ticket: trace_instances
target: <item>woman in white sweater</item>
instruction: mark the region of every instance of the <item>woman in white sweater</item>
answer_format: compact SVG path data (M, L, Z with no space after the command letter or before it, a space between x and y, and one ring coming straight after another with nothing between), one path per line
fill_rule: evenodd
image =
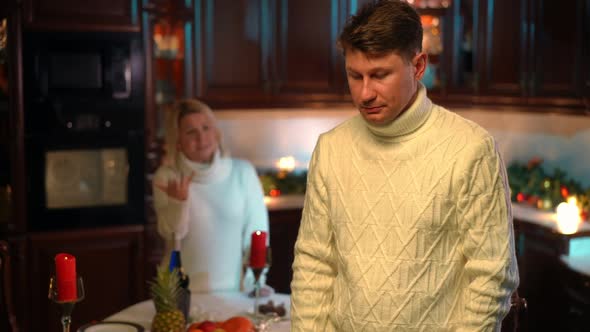
M165 262L169 260L171 249L181 250L183 268L190 278L190 290L196 292L235 291L240 289L243 256L249 253L251 233L256 230L268 231L268 215L263 199L263 192L254 167L247 161L230 158L223 144L221 132L217 127L213 113L207 105L196 100L182 100L175 104L167 121L166 154L164 161L156 173L153 182L154 199L159 234L166 240ZM254 283L250 272L245 282L246 287Z

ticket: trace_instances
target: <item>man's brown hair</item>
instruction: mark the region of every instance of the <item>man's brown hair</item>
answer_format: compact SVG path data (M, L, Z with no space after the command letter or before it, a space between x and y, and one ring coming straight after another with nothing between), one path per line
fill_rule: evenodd
M419 15L414 8L405 1L395 0L379 0L367 4L360 9L357 14L350 17L343 29L338 39L338 45L344 54L349 49L358 50L370 56L376 56L395 51L406 60L410 61L422 48L422 41L423 31Z

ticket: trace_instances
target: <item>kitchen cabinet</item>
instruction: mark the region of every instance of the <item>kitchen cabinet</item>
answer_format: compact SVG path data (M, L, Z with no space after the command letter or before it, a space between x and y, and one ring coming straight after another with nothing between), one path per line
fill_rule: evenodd
M583 266L587 266L588 257L578 257L578 260L566 260L562 258L560 268L563 276L560 281L560 285L565 293L567 315L565 320L567 328L564 330L578 332L585 331L590 324L590 273L587 268L583 270Z
M26 162L25 157L22 58L22 44L23 28L42 29L47 28L73 30L79 29L118 30L135 29L112 16L105 15L98 7L110 5L103 2L78 4L71 1L71 7L55 16L51 13L60 13L60 6L68 6L69 2L26 2L21 7L21 1L9 0L0 2L0 238L8 242L12 268L11 285L16 320L21 331L61 331L58 307L47 299L48 279L53 267L53 256L60 251L70 252L78 257L79 272L84 278L86 286L86 298L73 309L74 330L83 323L101 319L114 312L145 298L144 257L144 225L139 225L80 230L66 230L38 233L32 232L27 212L26 185ZM72 17L77 11L83 11L86 16ZM126 16L120 9L110 7L114 12ZM52 25L56 19L64 22Z
M23 99L21 91L22 82L21 59L20 52L22 40L21 33L20 9L14 0L0 4L0 232L16 232L23 231L25 227L24 222L25 215L24 202L24 174L22 165L24 164L23 143L24 132L23 125Z
M113 0L91 1L61 0L24 0L25 16L25 22L27 29L44 30L87 31L140 31L138 7L138 0Z
M353 1L349 0L333 1L275 1L263 0L242 1L221 0L196 2L199 18L195 26L195 44L198 51L195 55L196 83L195 96L202 99L215 108L244 108L285 106L290 107L313 105L349 104L348 88L344 68L344 58L336 46L338 36L348 17L369 0ZM449 31L450 25L446 25L447 9L440 6L436 8L418 8L424 17L426 35L433 37L428 50L431 61L431 94L438 94L444 81L445 69L443 47L443 28Z
M540 1L536 0L530 2L529 40L531 55L531 68L527 71L529 80L529 103L533 105L544 105L551 104L569 106L581 106L584 93L584 84L588 84L589 74L588 69L589 49L588 37L590 37L589 30L590 23L588 13L590 1L584 0L577 0L571 1L566 4L555 1L546 0Z
M12 271L12 282L13 300L17 323L20 331L61 331L60 308L47 298L49 276L55 273L53 259L57 253L63 252L72 253L76 257L77 274L83 278L85 293L85 298L75 306L72 317L72 332L80 326L91 321L103 319L114 312L147 298L143 258L144 243L143 238L144 230L142 225L68 231L19 234L2 237L8 242Z
M54 233L36 233L28 235L24 249L27 253L25 276L15 280L15 285L29 310L25 319L29 327L24 331L61 331L60 310L56 304L47 299L48 281L50 275L54 273L53 259L56 254L62 252L73 254L76 258L77 274L83 278L85 291L85 298L75 306L72 316L72 330L75 331L80 326L95 320L101 320L109 315L144 299L146 286L143 274L143 225L121 227L93 229Z
M337 35L342 22L342 3L338 1L315 1L311 0L287 1L252 0L248 1L216 0L205 0L196 2L195 44L198 51L195 55L196 85L195 95L215 107L293 106L314 103L342 101L345 89L342 58L335 46Z
M273 287L276 292L290 294L291 290L290 286L293 274L292 267L294 259L294 247L297 237L299 229L302 212L302 208L290 208L292 209L276 210L269 211L270 246L272 250L272 264L267 275L267 284Z
M192 1L166 0L144 0L142 4L142 28L146 65L146 88L145 121L146 150L148 168L147 173L149 177L159 165L159 162L163 152L162 148L167 109L176 100L187 97L193 96L195 75L195 57L195 45L192 38L195 16ZM146 183L146 189L150 198L151 184Z
M590 90L587 85L589 74L588 60L589 0L575 0L567 3L543 0L520 0L513 2L486 0L454 0L452 8L452 23L453 27L450 54L449 78L447 96L448 101L461 100L474 104L483 104L521 106L537 109L556 107L583 109Z
M7 234L21 232L25 229L25 211L24 207L25 197L24 175L22 166L24 162L23 152L23 115L21 85L22 87L21 60L20 52L21 44L21 10L16 1L10 0L0 2L0 238L7 239ZM11 282L17 280L25 275L24 252L24 241L22 237L12 237L9 246L9 252L12 268ZM17 325L22 328L25 323L24 317L27 307L21 294L13 287L12 296L12 302Z
M154 87L165 94L155 94L160 102L167 96L200 98L215 108L327 107L350 104L343 59L336 46L337 37L349 16L371 0L296 1L256 0L233 1L229 0L202 0L182 2L191 13L163 16L164 20L186 22L175 29L182 35L176 44L180 46L175 65L156 65ZM487 0L421 1L415 0L413 4L420 14L424 29L423 49L429 54L429 66L423 81L433 99L444 106L515 106L521 109L582 112L590 107L590 61L590 47L586 40L590 32L590 0L576 0L567 3L544 0L519 0L515 2ZM177 0L161 1L155 7L162 7L161 3L181 3ZM155 56L152 63L161 63L161 57ZM146 39L155 37L152 30Z
M351 105L344 67L344 58L336 46L337 38L347 19L370 0L310 1L261 1L242 1L230 8L221 1L203 1L196 11L202 18L195 28L195 43L200 51L196 53L196 87L195 96L204 100L215 108L293 107L310 106ZM448 79L450 68L450 52L444 51L451 48L452 27L450 2L441 1L428 8L426 0L421 3L416 1L425 29L425 50L429 56L429 68L424 80L429 89L429 95L439 102Z
M586 296L583 285L577 284L579 280L572 271L566 268L561 260L562 256L578 258L590 239L590 231L587 227L573 234L562 234L557 231L557 227L550 227L545 224L527 218L515 216L514 222L515 228L515 240L520 277L519 294L526 299L529 305L526 314L527 328L531 331L584 331L585 325L579 325L578 316L579 312L571 312L570 308L576 308L580 305L571 296L572 288L577 290L580 297Z

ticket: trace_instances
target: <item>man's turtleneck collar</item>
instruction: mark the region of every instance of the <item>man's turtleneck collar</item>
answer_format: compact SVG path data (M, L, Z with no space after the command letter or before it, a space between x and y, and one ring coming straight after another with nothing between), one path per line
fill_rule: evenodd
M377 126L364 121L370 132L379 138L390 141L391 140L398 140L412 133L422 126L428 118L432 109L432 103L426 94L426 88L419 82L417 95L411 106L403 112L389 124L382 126Z

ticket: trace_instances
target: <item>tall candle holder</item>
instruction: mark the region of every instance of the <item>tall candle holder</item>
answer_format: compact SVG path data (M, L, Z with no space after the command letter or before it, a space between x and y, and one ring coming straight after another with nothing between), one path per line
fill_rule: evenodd
M263 274L267 272L270 267L272 262L272 258L270 246L266 248L265 265L262 267L250 267L253 273L255 279L254 288L254 297L255 299L253 312L255 316L259 314L259 307L260 291L262 286L261 282L261 278Z
M271 248L267 246L266 250L265 261L265 265L262 267L255 267L249 266L252 271L255 279L254 290L254 304L253 313L251 317L254 322L257 331L262 332L266 332L270 325L275 322L281 319L276 313L270 314L266 314L260 313L260 304L259 306L260 298L260 293L262 285L262 276L267 272L271 265L272 259Z
M83 300L85 296L84 286L82 277L77 277L76 282L77 293L75 298L71 299L60 299L60 297L57 284L57 280L55 276L51 276L49 280L48 298L59 306L61 307L61 314L62 332L70 332L71 319L71 315L74 308L75 304Z
M255 280L254 289L254 307L253 312L256 317L259 313L258 307L259 303L260 293L261 283L260 278L263 272L264 268L251 268L252 271L254 275Z

